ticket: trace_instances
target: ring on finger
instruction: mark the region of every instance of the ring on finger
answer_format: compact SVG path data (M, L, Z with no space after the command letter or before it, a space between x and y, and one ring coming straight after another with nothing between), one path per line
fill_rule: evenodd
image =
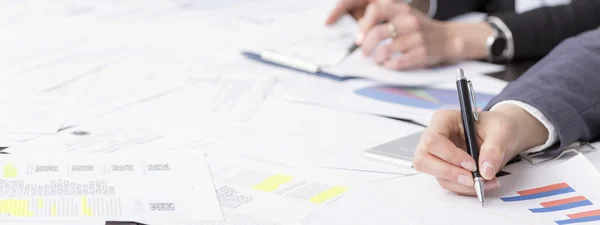
M392 23L388 23L388 28L390 35L391 38L393 39L397 38L398 34L396 29L394 25Z

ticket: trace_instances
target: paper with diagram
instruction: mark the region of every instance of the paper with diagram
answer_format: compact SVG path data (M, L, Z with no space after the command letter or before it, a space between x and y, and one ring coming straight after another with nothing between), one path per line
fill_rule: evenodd
M331 224L372 224L372 218L377 218L378 224L395 224L399 221L404 221L408 224L447 224L450 220L454 224L481 224L481 220L488 224L587 224L584 222L600 221L600 191L600 175L593 165L581 154L556 165L533 166L517 170L513 173L499 178L501 185L500 189L486 193L486 204L483 208L475 197L457 195L442 189L433 177L426 175L399 178L392 180L379 182L347 194L340 203L321 212L317 217L304 225ZM361 217L347 217L341 215L352 215L360 213ZM431 218L432 213L437 216Z
M93 155L73 154L64 154L46 155L40 154L35 156L15 155L3 155L0 159L0 220L33 220L56 221L82 220L133 221L151 218L154 221L184 221L223 220L208 168L202 154L181 156L171 155L153 155L97 154Z
M324 79L303 80L295 83L289 82L284 88L291 93L287 99L296 102L305 102L335 108L357 112L410 120L424 125L428 124L433 113L438 110L460 110L459 101L455 82L453 78L439 84L423 87L418 87L381 83L365 80L350 80L343 82L337 82ZM478 109L482 109L504 88L507 83L503 81L472 72L471 76L476 93L476 101ZM453 74L446 74L450 78Z

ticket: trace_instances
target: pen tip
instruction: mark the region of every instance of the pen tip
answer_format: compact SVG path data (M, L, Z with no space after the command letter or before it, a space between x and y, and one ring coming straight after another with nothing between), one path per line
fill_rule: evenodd
M464 71L460 68L458 68L457 71L457 80L463 79L467 79L466 78L464 75Z
M484 205L484 183L483 178L479 177L475 177L477 178L474 178L475 184L476 185L474 185L478 200L481 202L482 208Z

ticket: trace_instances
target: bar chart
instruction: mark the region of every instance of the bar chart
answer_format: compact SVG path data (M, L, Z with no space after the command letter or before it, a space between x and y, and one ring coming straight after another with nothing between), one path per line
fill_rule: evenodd
M511 202L536 201L540 201L540 207L536 208L530 208L529 211L536 214L549 213L559 213L562 211L575 209L588 206L594 206L593 202L584 196L577 195L575 196L571 196L573 194L577 194L577 191L567 183L563 182L529 189L517 191L517 195L499 198L504 202L510 203ZM564 220L556 220L555 223L559 225L585 223L595 221L600 221L600 209L596 210L590 210L577 213L567 214ZM543 198L551 197L555 197L570 194L570 196L550 201L543 201Z

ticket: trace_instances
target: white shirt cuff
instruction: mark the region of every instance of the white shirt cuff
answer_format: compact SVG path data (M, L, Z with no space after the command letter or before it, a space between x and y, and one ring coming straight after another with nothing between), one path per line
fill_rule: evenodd
M538 152L547 148L551 146L556 143L558 139L558 135L553 124L551 123L543 113L536 108L526 103L520 101L512 100L505 100L507 101L502 101L494 105L489 111L493 111L497 107L501 105L508 104L512 104L517 106L521 108L526 111L543 124L543 125L548 131L549 136L544 144L530 148L522 153L529 153Z

